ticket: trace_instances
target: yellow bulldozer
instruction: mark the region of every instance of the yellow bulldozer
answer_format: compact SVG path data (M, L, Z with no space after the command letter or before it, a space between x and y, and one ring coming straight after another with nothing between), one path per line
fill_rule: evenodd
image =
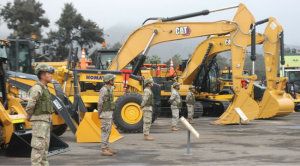
M5 149L6 156L13 157L30 157L31 153L31 144L30 146L32 136L31 125L26 119L27 115L21 104L21 100L13 93L8 91L7 82L7 76L5 70L7 59L7 49L10 45L9 41L0 39L0 95L1 93L0 100L0 149ZM49 148L48 155L49 156L64 152L69 150L69 146L55 135L51 132L50 144Z

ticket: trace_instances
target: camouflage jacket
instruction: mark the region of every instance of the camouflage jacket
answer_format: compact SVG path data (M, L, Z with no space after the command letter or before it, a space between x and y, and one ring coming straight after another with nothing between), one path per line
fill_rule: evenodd
M41 97L43 93L43 89L47 89L47 86L43 86L43 88L40 85L33 85L35 86L31 87L28 93L29 96L29 100L27 105L25 109L27 115L31 116L31 121L43 121L50 122L52 121L52 117L51 114L43 114L36 116L38 115L32 115L37 102Z
M182 102L180 94L176 89L172 89L174 90L172 91L170 99L171 103L171 107L176 108L177 108L177 104L181 102Z
M113 112L114 111L102 111L102 107L104 102L109 101L109 93L106 87L103 87L107 85L104 85L100 90L99 94L99 98L97 108L99 115L100 118L112 118ZM110 87L110 93L113 93L112 89Z
M187 93L186 99L186 103L187 102L193 99L194 93L190 91Z
M147 88L144 89L142 102L141 105L142 109L145 110L151 110L152 112L152 106L145 106L145 105L150 98L152 93L151 89L147 87Z

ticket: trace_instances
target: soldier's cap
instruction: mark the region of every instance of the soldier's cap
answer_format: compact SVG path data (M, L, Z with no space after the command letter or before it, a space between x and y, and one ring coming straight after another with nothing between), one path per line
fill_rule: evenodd
M173 84L173 88L174 87L181 85L182 84L178 82L174 82Z
M108 73L110 74L106 74L103 79L104 82L109 82L110 80L114 80L116 77L117 76L112 74Z
M194 85L190 85L189 88L190 89L195 89L195 86Z
M153 83L154 82L153 79L145 79L144 81L144 85L147 85L149 83Z
M54 68L53 67L46 64L38 64L35 70L35 74L37 75L38 73L42 71L43 72L48 72L53 73L54 72Z

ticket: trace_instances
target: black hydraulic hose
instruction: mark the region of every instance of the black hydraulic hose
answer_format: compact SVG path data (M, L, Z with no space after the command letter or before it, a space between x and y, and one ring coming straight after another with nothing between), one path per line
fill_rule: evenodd
M256 59L256 29L254 25L251 35L251 61L255 61Z
M157 17L153 17L155 18L149 18L144 21L142 25L144 25L147 21L152 20L158 20L160 18Z
M280 35L280 45L281 59L281 65L284 65L285 64L284 53L284 38L283 31Z
M198 82L198 77L200 76L201 72L202 71L205 64L205 62L210 51L213 45L212 43L209 43L209 45L207 49L206 53L201 63L198 68L198 70L195 77L193 81L193 85L196 86L197 86Z
M162 22L173 21L177 20L184 19L192 17L204 15L207 15L211 12L210 11L206 9L207 10L203 10L198 12L186 14L172 17L167 18L163 18L162 21Z
M269 21L269 18L259 21L255 22L255 26L260 25Z
M207 80L208 78L209 82L210 80L208 76L209 76L209 72L211 69L214 63L216 63L215 58L216 58L216 54L210 61L208 66L207 67L205 71L205 73L203 77L204 79L203 79L201 84L201 88L200 91L204 91L206 87ZM205 78L207 78L206 80Z

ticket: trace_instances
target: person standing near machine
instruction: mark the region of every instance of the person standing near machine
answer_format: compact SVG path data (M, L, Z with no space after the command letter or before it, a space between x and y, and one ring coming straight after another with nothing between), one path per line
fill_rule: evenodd
M106 74L103 79L105 85L100 89L97 109L99 114L98 118L101 119L101 140L100 144L102 149L101 154L101 155L106 156L112 156L112 155L117 153L118 152L109 148L109 138L111 131L113 115L113 113L115 109L114 97L112 89L112 87L114 84L114 80L116 76L112 74Z
M143 113L143 119L144 123L143 126L144 140L149 141L153 141L154 139L154 138L149 136L149 131L151 126L152 120L152 115L154 103L153 93L151 89L153 86L153 79L145 79L144 81L144 85L146 86L143 93L143 99L141 104L140 109L142 109Z
M177 127L177 124L179 120L179 111L182 107L182 100L179 92L177 91L180 90L180 83L176 82L174 82L173 85L173 90L171 94L171 96L168 102L169 103L171 104L172 116L172 126L171 130L173 131L177 131L181 129Z
M51 95L48 89L47 84L52 81L52 74L54 71L54 67L44 64L38 64L35 70L35 74L38 76L39 82L30 88L29 93L29 100L27 105L25 109L27 113L27 120L31 122L32 130L32 136L31 145L32 149L31 156L31 161L32 165L50 165L47 158L50 140L50 135L52 124L52 119L51 115L53 110L53 104L51 99Z
M195 91L195 87L194 85L190 85L189 88L190 91L187 94L186 99L186 103L188 111L188 121L190 124L194 124L193 118L194 112L195 97L194 93Z

